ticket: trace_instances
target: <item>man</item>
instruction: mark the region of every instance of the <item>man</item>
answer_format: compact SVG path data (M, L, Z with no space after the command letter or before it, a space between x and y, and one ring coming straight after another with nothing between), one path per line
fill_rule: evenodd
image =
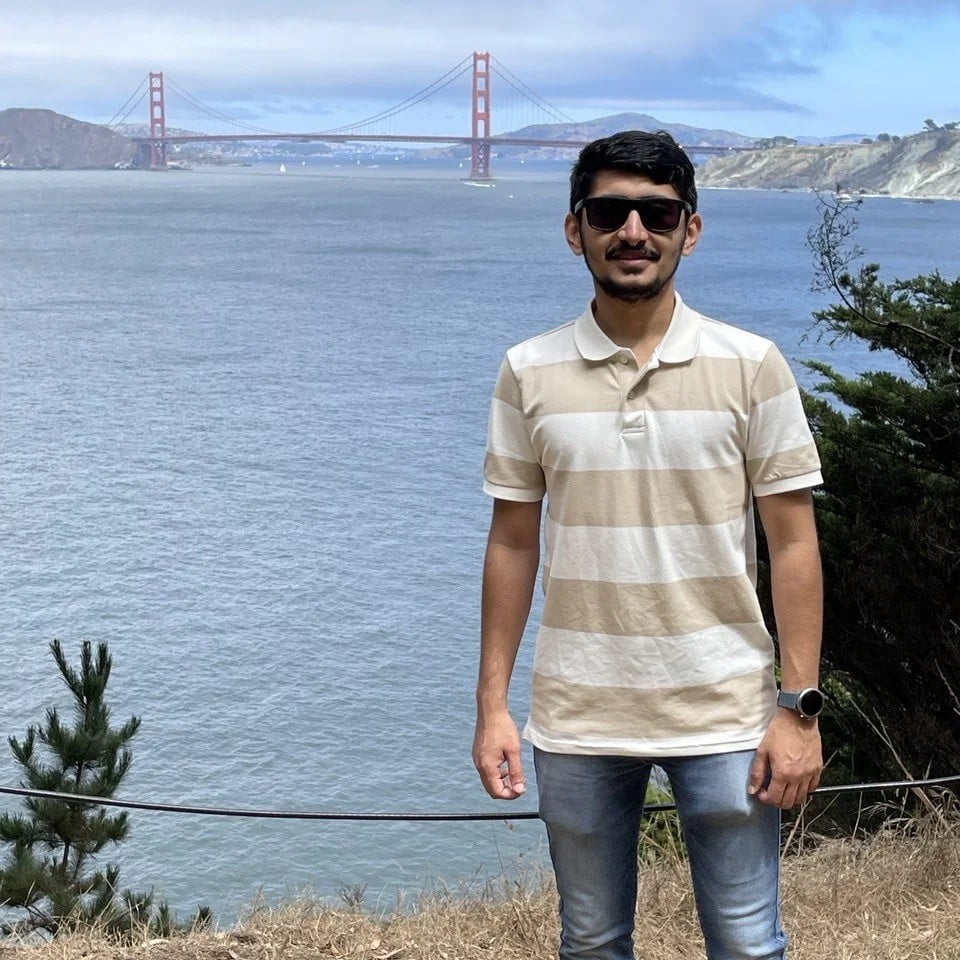
M686 838L698 912L710 960L771 960L785 956L779 913L779 811L801 804L818 783L823 761L816 719L824 701L817 687L822 615L822 583L810 488L822 482L820 465L791 371L771 341L702 316L684 304L673 286L678 265L695 250L702 231L692 164L669 134L631 131L585 146L572 172L565 239L593 276L594 300L577 320L510 349L501 367L491 412L484 489L495 498L484 570L481 651L474 761L490 796L510 800L526 791L517 728L507 709L507 691L540 563L541 500L548 497L543 577L545 604L535 652L531 713L523 735L533 743L540 802L560 897L561 958L631 959L639 824L651 763L663 768L670 780ZM769 546L782 675L780 693L775 687L773 646L757 600L754 496Z

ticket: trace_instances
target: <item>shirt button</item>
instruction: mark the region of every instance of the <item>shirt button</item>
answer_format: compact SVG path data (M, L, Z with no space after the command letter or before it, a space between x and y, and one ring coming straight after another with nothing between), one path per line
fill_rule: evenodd
M618 359L621 364L628 364L630 361L630 355L626 353L621 353Z

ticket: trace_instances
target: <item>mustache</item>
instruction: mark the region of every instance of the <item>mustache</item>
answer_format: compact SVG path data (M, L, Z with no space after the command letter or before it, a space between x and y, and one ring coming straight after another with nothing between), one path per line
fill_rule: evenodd
M661 257L658 252L641 245L618 244L606 251L605 259L617 259L622 252L629 251L641 254L653 260L657 260Z

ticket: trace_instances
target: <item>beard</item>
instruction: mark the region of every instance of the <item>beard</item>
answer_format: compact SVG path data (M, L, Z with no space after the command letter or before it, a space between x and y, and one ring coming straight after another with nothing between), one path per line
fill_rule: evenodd
M677 250L670 271L665 274L660 274L650 281L624 281L615 279L609 276L602 276L592 267L589 255L584 254L584 262L595 284L609 296L622 302L633 303L655 299L673 278L678 270L682 255L681 250ZM655 263L660 264L663 255ZM664 255L669 258L673 252ZM609 252L606 259L611 259Z

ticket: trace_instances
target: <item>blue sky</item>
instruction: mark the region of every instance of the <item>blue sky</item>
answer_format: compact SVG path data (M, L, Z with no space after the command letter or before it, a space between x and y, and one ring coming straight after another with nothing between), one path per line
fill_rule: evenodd
M436 0L358 0L350 4L308 0L170 0L152 7L119 0L37 0L0 11L0 106L46 107L86 120L105 122L113 116L149 70L162 70L190 93L224 113L273 130L326 130L376 113L420 90L475 50L485 50L548 101L578 121L622 111L648 112L665 121L732 130L754 136L910 133L920 129L925 118L960 121L960 88L956 49L960 49L960 0L914 0L910 5L881 0L677 0L660 5L615 3L608 0L490 0L483 4ZM469 134L469 81L464 76L438 96L377 132ZM496 74L492 81L494 133L548 118L518 100ZM196 111L170 94L167 122L195 129L202 124ZM147 119L143 104L130 119ZM207 124L211 133L227 128Z

